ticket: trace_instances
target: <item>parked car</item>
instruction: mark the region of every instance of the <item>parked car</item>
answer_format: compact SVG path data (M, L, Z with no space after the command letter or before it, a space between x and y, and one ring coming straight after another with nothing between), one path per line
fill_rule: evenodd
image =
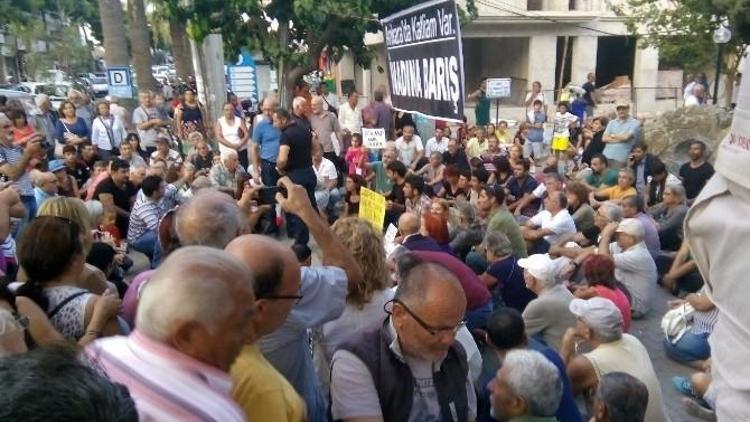
M96 74L94 78L91 80L93 92L95 97L98 98L105 97L108 93L109 89L106 74Z

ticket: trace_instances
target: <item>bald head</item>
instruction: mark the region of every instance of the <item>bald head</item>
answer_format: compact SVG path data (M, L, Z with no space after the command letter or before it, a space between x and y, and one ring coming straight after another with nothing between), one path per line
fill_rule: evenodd
M398 223L399 232L404 236L412 235L419 232L420 227L420 223L419 219L416 214L412 213L405 213L400 216Z
M192 245L203 245L221 249L225 247L229 242L244 230L245 220L237 203L228 195L212 189L203 189L198 192L177 210L175 226L181 245L185 246Z
M293 111L295 115L302 116L307 103L306 99L302 97L295 97L293 100Z
M416 306L423 305L430 307L438 303L442 303L463 309L467 306L465 293L460 283L453 273L441 265L433 263L422 263L415 266L405 274L396 291L395 298L402 301Z

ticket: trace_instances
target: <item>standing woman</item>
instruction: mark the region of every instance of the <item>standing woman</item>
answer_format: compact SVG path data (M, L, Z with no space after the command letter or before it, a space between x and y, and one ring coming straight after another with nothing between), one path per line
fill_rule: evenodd
M226 155L228 151L236 151L241 165L246 169L248 168L249 160L247 152L247 145L249 137L249 132L243 120L235 115L235 107L230 103L226 103L223 108L223 115L217 119L217 123L214 127L214 133L219 145L219 149L222 156Z
M175 110L175 122L177 135L182 139L186 139L189 134L195 131L199 132L203 135L205 139L208 139L208 134L206 130L206 118L208 115L203 106L199 103L195 91L189 87L184 90L184 100L178 104Z
M124 125L120 118L110 113L110 105L108 101L103 101L96 104L97 116L92 122L91 137L91 142L96 148L98 157L103 160L110 160L119 155L119 147L127 135Z
M126 136L125 141L128 142L133 150L133 153L139 155L145 162L149 162L150 156L148 152L142 148L139 135L135 132L131 132Z
M82 118L76 116L76 109L72 102L66 100L61 103L59 110L59 119L56 124L55 132L56 148L56 156L62 157L62 147L67 144L77 146L86 141L90 138L90 132L85 122Z

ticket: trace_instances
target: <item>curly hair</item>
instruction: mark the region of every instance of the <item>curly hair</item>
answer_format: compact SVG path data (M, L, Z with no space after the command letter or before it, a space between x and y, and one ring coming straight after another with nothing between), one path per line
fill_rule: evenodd
M337 220L332 227L333 231L351 252L359 264L364 274L364 281L349 289L346 301L360 309L371 300L374 293L388 287L389 279L382 236L369 222L355 217L348 217Z

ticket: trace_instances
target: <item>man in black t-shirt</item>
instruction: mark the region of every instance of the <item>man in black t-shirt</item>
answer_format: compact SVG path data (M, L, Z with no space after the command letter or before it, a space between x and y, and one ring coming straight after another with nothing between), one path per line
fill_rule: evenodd
M392 183L392 190L386 197L386 215L385 228L390 223L396 224L400 216L405 210L405 203L406 199L403 188L405 183L405 179L407 171L405 164L399 161L395 161L388 164L386 168L386 175Z
M703 188L708 180L714 175L714 169L710 163L706 162L705 158L706 144L698 140L690 142L688 153L691 160L681 166L679 172L679 178L682 180L685 190L689 205L695 199Z
M115 208L117 215L116 224L118 228L124 236L127 232L130 213L137 191L136 187L129 181L129 172L130 168L128 163L121 159L117 158L112 160L109 171L110 176L102 181L97 187L94 194L94 198L99 200L105 207L112 206Z
M305 187L313 207L317 210L314 193L317 182L317 178L312 166L312 131L301 121L302 117L293 118L286 109L277 109L273 115L273 125L281 131L279 153L276 163L276 169L280 176L288 176L294 183ZM287 214L287 229L289 236L295 239L295 244L307 245L309 238L309 230L302 220L294 214Z

